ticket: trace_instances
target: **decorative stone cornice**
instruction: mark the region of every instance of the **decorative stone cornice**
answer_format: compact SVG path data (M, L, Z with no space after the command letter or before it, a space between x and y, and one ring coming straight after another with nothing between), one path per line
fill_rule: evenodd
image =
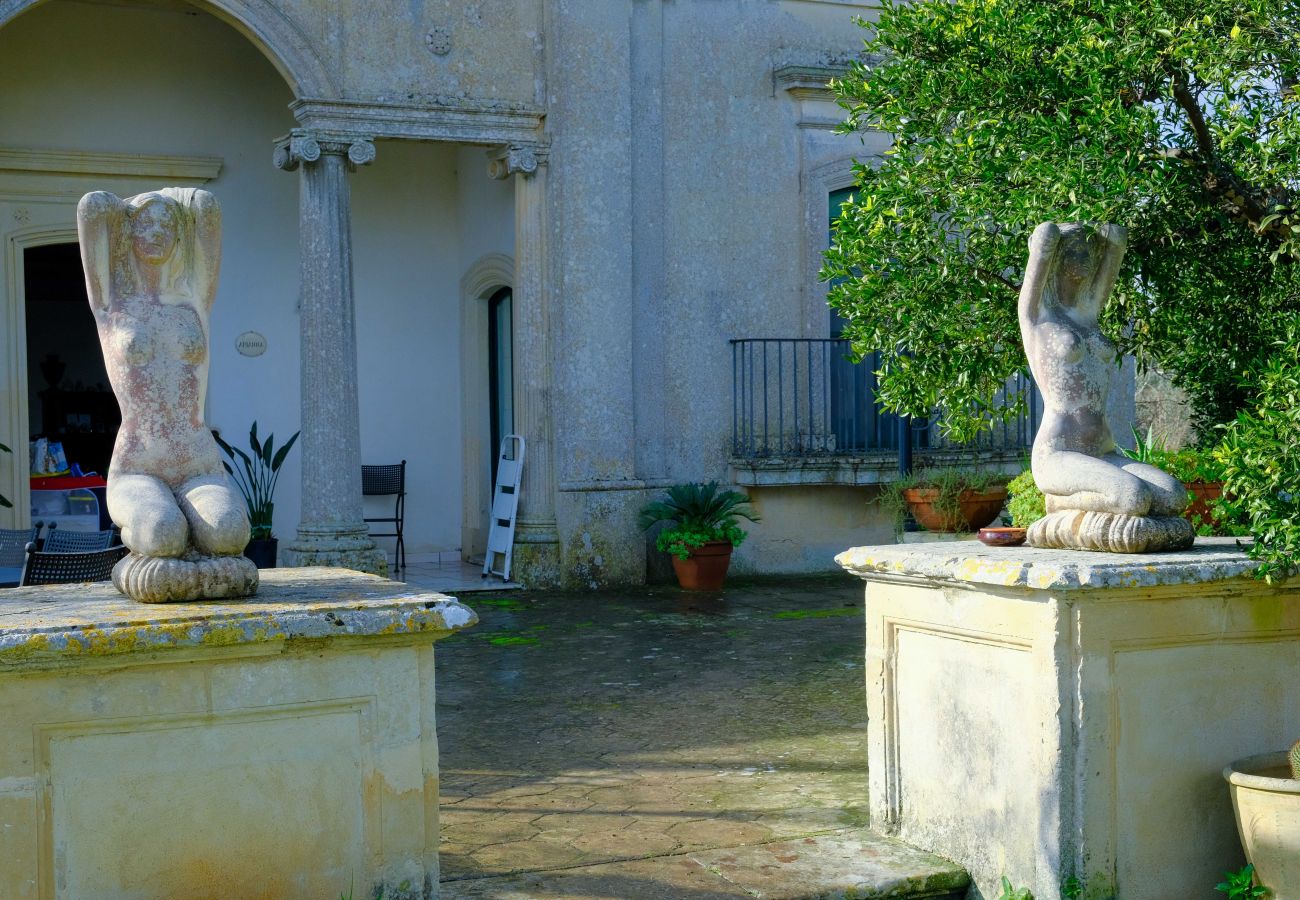
M847 73L847 66L821 64L819 65L784 65L774 69L773 76L778 87L788 92L798 100L834 100L834 94L828 85L831 79L841 77Z
M411 95L399 103L384 97L369 101L307 98L299 99L290 104L290 109L302 128L313 131L333 131L365 134L375 137L441 141L486 145L491 144L536 142L545 117L542 110L512 101Z
M376 151L373 139L367 135L295 129L286 136L278 140L274 152L273 161L276 167L288 171L294 170L304 163L315 163L323 154L345 156L350 167L354 167L368 164L376 158Z
M534 144L511 144L489 150L488 174L492 179L503 180L514 174L533 175L537 170L538 166L546 164L547 151L541 146Z
M835 95L829 84L832 79L842 77L848 72L848 64L837 61L819 61L808 63L794 63L777 66L773 70L774 85L788 93L798 105L798 127L829 131L843 121L845 114L838 106Z
M84 176L120 175L138 177L179 179L206 182L215 179L222 169L223 161L220 157L198 157L106 153L71 150L43 150L0 147L0 171Z

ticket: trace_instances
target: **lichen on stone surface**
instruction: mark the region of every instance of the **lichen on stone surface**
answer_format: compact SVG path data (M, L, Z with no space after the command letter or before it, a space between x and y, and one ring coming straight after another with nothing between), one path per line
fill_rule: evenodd
M0 671L166 649L232 647L298 639L323 639L428 634L436 639L477 623L477 615L454 598L343 569L286 569L266 571L261 593L245 600L142 605L124 598L107 583L11 589L0 594Z

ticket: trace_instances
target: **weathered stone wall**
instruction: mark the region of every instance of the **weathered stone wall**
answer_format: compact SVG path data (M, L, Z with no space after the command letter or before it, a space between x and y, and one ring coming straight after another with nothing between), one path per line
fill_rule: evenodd
M542 49L541 2L534 0L371 0L365 2L322 3L317 0L277 0L276 5L313 40L328 68L335 73L343 97L391 102L443 102L499 100L532 105L539 99L540 86L536 74Z
M843 4L759 0L677 3L607 0L599 4L556 3L547 20L548 130L551 136L555 381L560 522L565 569L581 583L641 578L644 540L631 524L636 508L665 483L730 478L732 338L826 336L828 313L811 322L807 313L808 282L803 170L838 152L841 158L864 154L858 138L822 136L810 142L798 124L798 103L775 82L774 70L795 60L822 61L855 53L863 36L850 17L866 10ZM773 571L795 561L750 553L745 567ZM778 534L782 515L801 505L783 504L766 529Z
M1169 449L1180 449L1194 444L1196 437L1191 421L1191 408L1187 397L1166 375L1154 368L1138 374L1135 399L1136 413L1135 417L1136 427L1145 440L1149 434L1153 443L1162 444Z

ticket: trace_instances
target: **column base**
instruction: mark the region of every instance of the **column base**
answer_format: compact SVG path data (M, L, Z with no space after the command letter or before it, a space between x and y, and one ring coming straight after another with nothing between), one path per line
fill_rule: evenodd
M554 587L560 585L560 552L557 525L553 522L519 522L516 527L512 558L511 579L531 588Z
M310 567L317 566L346 568L386 577L389 573L387 555L375 544L366 531L350 530L345 531L308 529L300 527L296 538L285 546L282 552L282 559L286 567Z

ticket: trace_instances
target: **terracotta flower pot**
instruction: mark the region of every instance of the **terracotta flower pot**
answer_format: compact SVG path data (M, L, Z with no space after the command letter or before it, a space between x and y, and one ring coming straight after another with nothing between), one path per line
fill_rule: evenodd
M1234 762L1224 770L1224 776L1229 782L1239 835L1248 861L1254 866L1257 883L1266 886L1278 900L1300 897L1300 781L1292 779L1286 752L1279 752L1251 757Z
M902 490L903 497L917 522L928 530L938 532L974 532L992 522L1000 512L1007 498L1006 486L996 486L980 491L969 489L963 490L958 498L959 509L955 514L947 510L941 511L934 506L940 496L937 488L910 488Z
M683 560L673 555L672 562L680 587L686 590L722 590L733 549L730 541L712 541L692 550L688 559Z
M1211 504L1222 497L1222 482L1195 481L1184 483L1190 496L1190 502L1183 514L1190 520L1197 516L1204 522L1211 521L1212 513Z

